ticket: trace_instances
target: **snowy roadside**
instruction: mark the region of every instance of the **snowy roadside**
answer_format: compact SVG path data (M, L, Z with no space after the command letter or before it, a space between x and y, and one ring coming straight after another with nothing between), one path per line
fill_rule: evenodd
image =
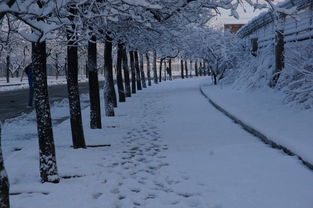
M208 78L202 84L202 90L210 99L240 120L257 130L261 132L273 141L286 147L312 164L313 164L313 154L312 150L313 144L313 132L312 128L313 118L313 110L300 110L293 106L282 104L283 100L283 96L280 92L265 88L261 90L246 91L233 89L231 86L223 85L214 86Z

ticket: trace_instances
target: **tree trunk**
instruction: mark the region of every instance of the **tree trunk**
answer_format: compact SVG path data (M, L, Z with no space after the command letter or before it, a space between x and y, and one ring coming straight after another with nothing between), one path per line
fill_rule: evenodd
M115 116L114 109L114 97L116 96L115 93L113 77L112 58L112 43L110 38L108 36L105 42L104 61L104 75L105 79L104 86L104 90L105 108L105 112L106 116L112 117Z
M172 61L170 57L169 60L169 79L172 80Z
M68 69L67 74L68 72L67 80L68 94L69 100L70 118L72 134L73 148L86 148L83 129L81 112L80 99L78 83L78 48L77 43L73 40L69 39L75 39L75 37L72 37L73 33L71 31L68 36L69 40L67 50L67 65Z
M9 83L10 81L10 55L7 55L6 60L6 82Z
M203 75L206 76L206 72L207 73L205 61L203 61L203 69L204 67Z
M281 72L284 67L284 37L283 30L276 30L275 33L275 55L275 68L273 74L272 80L270 81L270 85L268 85L272 88L275 87L279 79L280 75Z
M164 59L164 71L163 69L164 75L163 80L166 81L167 77L167 73L166 75L167 71L166 59Z
M131 97L131 90L130 83L129 72L128 61L126 49L124 45L123 44L123 49L122 53L123 57L123 69L124 73L125 87L125 91L126 97Z
M185 68L186 78L188 78L188 73L187 60L185 60Z
M196 59L195 64L195 76L198 76L198 62L197 64L198 61Z
M141 79L140 69L139 62L138 52L136 50L134 53L135 62L136 74L137 90L142 90Z
M126 101L125 97L125 93L124 89L122 73L122 66L123 50L123 46L120 42L118 45L117 58L117 84L118 88L119 102L124 102Z
M132 89L132 92L133 94L136 93L136 73L134 56L134 52L132 51L130 51L129 54L130 54L130 58L131 72Z
M145 88L147 87L146 82L144 70L144 57L142 53L140 53L140 71L141 75L142 87Z
M159 81L161 84L162 78L162 68L163 62L163 58L160 59L159 73Z
M153 66L152 71L153 69L154 83L157 84L158 84L157 68L157 55L156 51L154 51L153 58Z
M200 60L200 66L199 75L202 76L202 62Z
M189 69L190 73L189 71L190 75L189 73L190 78L192 78L192 69L193 63L192 65L192 60L190 60L190 71Z
M147 68L147 72L148 86L151 86L151 73L150 64L149 53L146 53Z
M184 62L185 61L181 60L181 79L184 79Z
M90 107L90 128L93 129L101 129L102 125L101 124L101 114L99 86L98 76L97 63L97 50L96 37L92 35L91 41L88 42L88 55L87 66L87 70L89 74L88 79L89 77L89 87Z
M57 172L57 168L55 150L52 127L50 108L49 101L46 68L46 45L45 41L40 43L32 43L32 71L34 83L35 107L36 111L37 123L37 128L39 143L39 162L41 181L42 183L46 182L59 183L59 177Z
M3 157L2 153L1 140L1 125L0 127L0 174L0 207L3 208L8 208L10 207L9 198L9 182L7 173L5 169Z

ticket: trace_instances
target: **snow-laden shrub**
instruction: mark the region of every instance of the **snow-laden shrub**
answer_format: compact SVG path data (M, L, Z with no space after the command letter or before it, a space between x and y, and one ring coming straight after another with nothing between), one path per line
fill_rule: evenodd
M288 103L300 105L301 109L302 108L308 109L313 108L313 42L310 40L307 41L288 43L285 46L285 67L281 73L280 77L278 81L277 88L283 91L287 95L285 101Z
M247 51L243 54L239 54L242 56L237 60L239 60L234 68L228 70L225 75L225 80L223 80L223 83L232 83L235 88L260 88L268 85L272 75L274 64L274 57L273 46L270 46L259 50L258 54L259 55L255 57L251 55L250 51Z

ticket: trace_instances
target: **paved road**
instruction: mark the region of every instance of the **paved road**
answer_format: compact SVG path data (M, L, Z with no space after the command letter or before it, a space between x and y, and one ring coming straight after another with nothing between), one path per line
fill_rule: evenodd
M4 120L10 118L15 117L19 115L24 112L28 112L32 110L32 109L27 108L28 98L28 89L21 89L19 90L0 92L0 120ZM59 85L49 86L49 93L50 103L67 97L67 88L66 84L61 84L63 85ZM89 88L88 86L88 82L84 83L80 83L79 85L80 93L87 93Z

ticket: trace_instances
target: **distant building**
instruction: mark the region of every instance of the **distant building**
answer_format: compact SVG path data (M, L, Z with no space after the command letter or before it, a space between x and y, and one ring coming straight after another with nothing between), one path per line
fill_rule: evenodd
M235 33L243 26L245 25L243 24L224 24L224 30L226 31L227 30L231 32L231 33Z

